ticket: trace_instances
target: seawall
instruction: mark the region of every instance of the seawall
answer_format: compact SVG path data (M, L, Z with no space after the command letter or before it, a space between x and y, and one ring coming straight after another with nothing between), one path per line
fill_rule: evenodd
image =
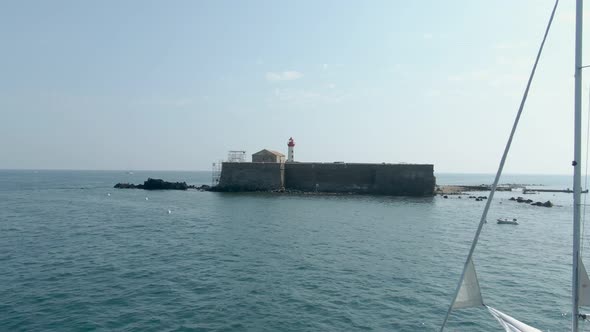
M435 186L434 167L430 164L382 164L348 163L237 163L224 162L222 168L221 178L217 189L223 191L264 191L285 189L309 192L353 193L407 196L424 196L433 195Z
M222 191L260 191L277 190L284 187L284 163L269 163L223 162L222 166L222 170L219 183L215 189Z
M334 163L286 163L285 168L285 188L306 191L335 192L349 192L371 194L415 196L434 195L435 178L433 174L433 165L387 164Z

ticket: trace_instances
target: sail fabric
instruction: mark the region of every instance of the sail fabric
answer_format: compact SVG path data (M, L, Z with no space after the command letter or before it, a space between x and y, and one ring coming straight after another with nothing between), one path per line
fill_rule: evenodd
M471 258L468 262L466 269L459 291L455 300L452 306L453 310L454 309L483 306L483 301L474 265Z
M487 306L486 307L489 311L496 319L502 326L506 332L542 332L541 330L537 329L519 321L514 318L499 311L491 307Z
M578 281L579 285L578 289L579 305L582 306L590 306L590 280L584 265L581 259L579 259L578 268Z

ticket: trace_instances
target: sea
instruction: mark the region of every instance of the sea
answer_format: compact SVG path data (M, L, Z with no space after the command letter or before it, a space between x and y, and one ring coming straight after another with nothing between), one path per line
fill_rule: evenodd
M221 193L196 191L151 191L112 188L118 182L141 183L149 177L198 185L211 183L211 172L0 170L0 331L438 331L448 308L486 201L477 201L466 196L406 197L254 193ZM497 193L473 258L485 303L543 331L568 331L571 315L572 194L540 193L525 196L536 201L552 201L556 206L548 208L516 203L509 198L524 195L519 191ZM452 311L446 331L503 331L484 307ZM540 188L572 188L571 177L556 175L507 175L499 182L524 184ZM492 174L436 174L438 184L492 184ZM518 218L519 225L497 225L496 218ZM583 256L590 243L584 231ZM590 323L581 323L587 331Z

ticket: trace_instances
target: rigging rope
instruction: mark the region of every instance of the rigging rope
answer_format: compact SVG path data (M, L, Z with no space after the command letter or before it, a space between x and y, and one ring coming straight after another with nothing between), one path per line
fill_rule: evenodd
M465 261L462 273L451 302L441 327L440 332L443 331L457 297L467 269L471 260L480 235L487 218L487 214L491 205L497 186L503 170L506 159L522 113L525 105L535 72L555 14L559 1L560 0L556 0L538 52L523 95L516 117L513 124L511 132L503 153L496 175L494 182L491 188L490 194L483 212L468 255Z

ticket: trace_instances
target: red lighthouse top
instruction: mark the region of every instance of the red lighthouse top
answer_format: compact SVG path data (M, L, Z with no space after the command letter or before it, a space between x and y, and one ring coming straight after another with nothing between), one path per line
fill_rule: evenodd
M291 137L288 142L288 147L294 147L295 145L295 143L292 137Z

